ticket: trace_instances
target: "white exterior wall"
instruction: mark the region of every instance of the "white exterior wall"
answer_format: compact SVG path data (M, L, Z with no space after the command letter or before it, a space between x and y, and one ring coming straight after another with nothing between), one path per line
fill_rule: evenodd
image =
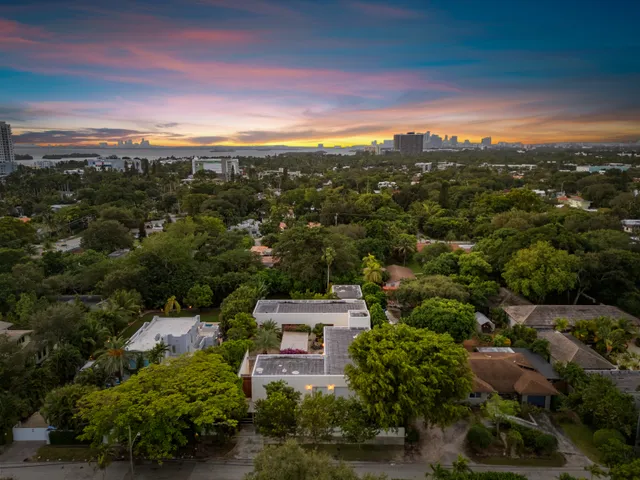
M305 388L310 385L313 387L327 387L330 385L337 387L348 387L344 375L253 375L252 377L252 401L254 402L260 399L266 399L266 391L264 386L272 382L283 380L290 386L304 395L312 393L312 389Z
M477 398L468 398L463 402L474 406L476 405L480 405L484 403L488 400L489 396L489 394L484 392L481 392L481 396Z
M272 320L280 326L287 324L304 324L312 327L319 323L345 327L349 326L349 316L347 312L335 313L260 313L254 311L253 315L259 325L268 320Z
M363 328L370 329L371 327L370 315L368 314L365 316L355 316L349 315L348 320L348 328Z
M49 441L48 431L46 427L33 428L17 427L12 428L13 440L14 442L29 441L45 441L48 445Z

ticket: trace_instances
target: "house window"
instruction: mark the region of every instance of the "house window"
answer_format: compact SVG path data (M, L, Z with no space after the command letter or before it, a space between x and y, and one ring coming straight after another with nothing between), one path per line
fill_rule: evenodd
M480 398L482 397L482 393L480 392L473 392L469 394L469 398Z
M175 355L176 351L175 345L172 345L171 348L173 355L174 353Z
M330 393L327 387L313 387L312 391L313 393L320 392L325 395L329 393Z

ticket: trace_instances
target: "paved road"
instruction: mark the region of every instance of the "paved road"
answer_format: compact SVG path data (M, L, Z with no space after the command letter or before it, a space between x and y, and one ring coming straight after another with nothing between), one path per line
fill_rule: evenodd
M252 465L246 462L228 463L221 462L189 463L182 464L148 465L135 466L135 479L142 480L242 480L245 474L252 470ZM0 476L10 476L18 480L101 480L103 476L102 472L96 471L92 465L76 463L72 464L6 464L0 464ZM392 479L422 480L429 469L428 465L418 464L397 464L353 463L354 468L359 474L370 473L385 473ZM489 466L473 466L475 471L510 471L526 475L531 480L544 480L555 479L562 473L568 473L575 476L585 476L583 468L537 468ZM110 466L104 480L131 480L129 473L129 466L127 462L116 462Z

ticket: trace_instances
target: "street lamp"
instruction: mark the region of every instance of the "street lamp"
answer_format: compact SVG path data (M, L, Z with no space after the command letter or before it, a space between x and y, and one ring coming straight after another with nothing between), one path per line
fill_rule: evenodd
M129 449L130 459L131 477L133 480L134 476L134 470L132 453L133 451L133 447L136 440L141 437L141 433L139 432L137 433L133 439L132 438L131 426L128 427L129 441Z

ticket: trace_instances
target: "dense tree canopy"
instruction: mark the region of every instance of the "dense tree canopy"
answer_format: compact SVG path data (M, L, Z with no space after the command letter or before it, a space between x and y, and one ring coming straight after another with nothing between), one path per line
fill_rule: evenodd
M117 387L92 393L80 401L80 418L87 424L84 430L83 438L90 440L96 445L100 445L105 437L118 441L127 442L129 427L134 432L140 432L139 440L135 443L135 451L151 459L161 460L170 457L177 449L193 439L195 435L207 432L231 433L237 428L238 422L246 413L247 409L240 379L219 355L197 351L193 356L184 356L142 369L139 373Z
M472 305L462 303L456 300L437 298L425 300L421 305L414 309L410 315L406 318L405 323L413 327L420 328L426 328L440 334L448 333L457 343L469 338L476 329L475 312Z
M383 427L392 428L405 425L408 420L422 416L428 423L445 425L458 418L466 409L458 402L467 397L471 390L471 372L467 362L467 352L447 335L440 335L425 329L418 329L403 324L399 325L386 325L358 335L350 347L349 352L354 364L347 366L345 372L350 386L361 398L366 409Z

